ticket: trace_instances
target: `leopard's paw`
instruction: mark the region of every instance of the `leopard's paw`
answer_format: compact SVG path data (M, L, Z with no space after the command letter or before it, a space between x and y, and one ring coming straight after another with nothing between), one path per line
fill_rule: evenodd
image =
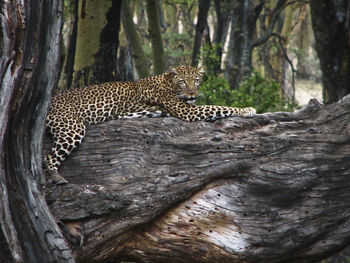
M49 177L49 183L54 185L58 185L67 184L68 182L65 178L60 175L57 171L55 171L51 173Z
M57 170L52 170L47 168L49 167L45 166L44 167L44 173L46 176L48 186L49 185L58 185L67 184L68 182L65 178L60 175Z
M245 117L251 117L255 115L256 113L256 109L252 107L246 107L248 108L244 108L245 113L244 111L243 116Z

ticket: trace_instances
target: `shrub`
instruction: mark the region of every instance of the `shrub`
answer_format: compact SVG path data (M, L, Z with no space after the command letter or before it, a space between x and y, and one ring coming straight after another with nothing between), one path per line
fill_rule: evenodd
M254 107L260 113L271 111L288 110L290 111L297 107L297 105L286 101L281 97L280 84L275 81L266 79L259 73L255 71L250 76L245 78L239 85L239 89L231 89L227 80L223 76L214 74L213 69L220 61L216 54L216 47L211 47L205 46L202 50L202 54L204 63L207 73L204 77L201 87L201 93L197 101L198 105L210 104L230 106L233 107Z
M234 101L230 106L239 107L246 107L248 106L255 107L258 113L261 113L271 111L276 111L282 108L284 103L281 97L280 92L280 84L275 81L270 81L264 78L261 74L257 72L253 72L250 77L245 78L239 85L239 89L232 90L231 95Z

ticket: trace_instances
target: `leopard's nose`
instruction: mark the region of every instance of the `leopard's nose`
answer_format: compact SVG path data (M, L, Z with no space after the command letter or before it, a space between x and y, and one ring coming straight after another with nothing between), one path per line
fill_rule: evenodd
M189 90L188 93L190 95L194 95L195 93L195 91L191 90Z

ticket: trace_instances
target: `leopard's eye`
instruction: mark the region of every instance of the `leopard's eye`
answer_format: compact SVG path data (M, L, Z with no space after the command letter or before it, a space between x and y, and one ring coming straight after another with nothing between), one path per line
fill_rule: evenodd
M196 78L195 80L195 84L198 84L196 85L200 84L201 80L200 78Z
M184 86L185 85L185 81L183 80L179 80L178 83L180 86Z

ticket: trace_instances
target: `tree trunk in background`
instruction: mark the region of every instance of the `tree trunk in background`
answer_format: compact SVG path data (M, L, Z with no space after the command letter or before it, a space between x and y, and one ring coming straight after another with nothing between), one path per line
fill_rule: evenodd
M165 22L163 9L162 6L162 0L156 0L157 11L158 17L160 19L158 19L160 27L161 30L160 30L162 33L166 31L167 27Z
M350 18L350 2L347 0L311 0L310 3L312 23L316 43L315 47L320 61L321 69L323 74L322 78L323 84L323 99L325 103L331 103L338 100L350 92L350 26L349 22Z
M350 123L350 95L339 103L332 105L322 105L313 99L305 109L292 113L285 112L260 114L250 118L229 118L216 121L187 123L175 118L165 118L118 120L89 126L84 141L61 166L60 172L70 183L66 185L48 188L47 200L54 214L60 221L77 256L77 262L120 262L120 260L142 262L196 263L269 262L317 262L350 244ZM52 141L48 139L45 149L50 149Z
M129 1L123 0L122 6L123 12L123 21L124 29L125 31L132 51L132 55L135 63L135 67L137 71L139 78L144 78L149 76L150 74L149 68L150 66L147 60L143 51L142 46L141 40L136 30L133 20L132 14L130 10Z
M231 89L236 89L244 76L250 75L252 68L253 35L255 31L254 0L246 0L242 1L233 1L233 12L231 24L230 41L229 43L228 52L225 63L225 76L229 81Z
M284 99L291 102L295 102L295 70L293 62L288 56L288 46L292 43L295 38L306 39L309 37L300 32L296 37L294 31L296 26L301 23L295 18L301 16L297 14L302 13L308 5L304 3L287 6L284 10L283 15L279 17L277 23L282 26L280 31L277 33L272 41L268 41L263 47L268 46L268 50L266 53L273 55L272 64L268 59L264 60L265 70L265 76L272 79L276 79L281 85L281 92ZM286 74L289 67L292 75ZM261 50L261 57L265 54L264 50ZM296 50L297 54L301 50Z
M106 0L101 1L86 0L79 2L78 17L78 27L76 45L74 64L74 68L73 87L79 87L103 82L116 80L117 62L117 50L119 42L118 38L121 14L121 2L117 0L110 1Z
M76 46L77 35L78 27L78 14L79 0L71 0L69 1L64 1L64 15L66 18L64 23L62 32L63 38L62 50L64 57L64 62L62 65L62 72L59 80L58 87L59 91L63 91L70 88L72 84L74 71L74 66Z
M119 44L119 36L121 17L121 6L122 2L119 0L112 0L112 5L111 6L105 15L106 15L107 22L101 31L99 38L100 41L98 53L94 55L95 61L92 67L93 78L92 81L98 83L117 80L117 52Z
M200 53L200 51L203 35L204 29L206 28L207 24L207 18L208 12L210 5L210 0L199 0L198 7L197 23L196 26L194 43L192 55L192 60L191 65L196 66L198 63L198 57Z
M163 44L161 35L160 30L160 24L158 11L159 9L157 6L157 0L147 0L147 6L148 26L148 30L152 45L152 50L153 64L154 74L156 75L164 73L165 69L164 56Z
M119 47L118 66L118 81L134 81L135 79L134 75L133 62L131 51L128 47L122 46Z
M280 45L278 38L273 38L268 41L257 47L256 52L260 58L263 63L264 68L262 72L267 79L272 79L282 84L285 77L285 62L284 51L285 47ZM262 18L257 21L257 28L259 28L259 34L262 34L267 31L267 29L272 22L273 17L271 15L275 7L278 0L267 1L262 10ZM274 29L274 33L280 36L286 35L281 33L284 28L284 22L286 15L280 16L276 22L277 23ZM283 13L290 12L291 9L285 9ZM284 40L282 36L280 40Z
M233 1L233 12L231 24L230 40L228 49L228 53L225 62L225 76L229 81L232 90L238 87L244 76L249 76L252 70L252 53L254 48L263 44L272 36L279 37L283 24L283 20L281 17L281 12L288 6L295 3L294 1L280 0L269 1L267 4L263 1L256 2L252 0L246 0L242 1ZM270 7L267 13L260 22L261 28L257 29L257 21L264 7ZM278 67L282 63L278 57L275 63ZM276 28L276 22L278 26Z
M166 21L166 27L169 27L171 31L172 32L178 34L183 32L183 28L181 28L182 32L180 32L179 25L181 22L182 24L181 18L182 20L180 9L178 6L179 5L165 5L163 9L164 11L164 17Z
M310 21L311 21L310 16L310 9L309 5L302 5L298 7L299 16L299 20L300 20L296 37L298 51L296 55L297 55L297 79L309 79L312 75L311 69L308 66L307 61L309 57L308 53L314 43L313 42L313 34Z
M13 262L35 263L40 262L74 262L69 248L46 203L45 197L42 191L42 185L45 181L42 172L42 140L44 132L44 124L52 88L57 84L59 73L59 58L62 22L63 5L62 1L38 1L1 1L1 44L2 50L0 76L0 92L1 96L0 105L0 218L2 234L0 239L4 237L12 254ZM1 246L0 254L6 254L6 247Z
M217 23L215 33L214 42L217 46L217 50L216 54L220 59L220 63L222 60L222 55L225 42L227 33L228 31L230 19L230 1L228 0L223 1L219 0L215 0L215 7L217 19ZM214 73L216 74L220 73L221 69L221 62L219 66L218 64L214 69Z

